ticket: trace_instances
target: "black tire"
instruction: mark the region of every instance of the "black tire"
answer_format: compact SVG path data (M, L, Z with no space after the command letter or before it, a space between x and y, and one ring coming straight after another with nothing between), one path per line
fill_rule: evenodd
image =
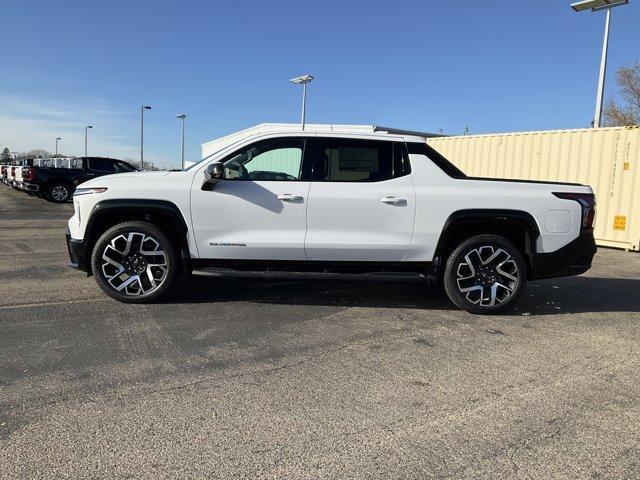
M73 190L68 184L64 183L53 183L47 188L46 197L48 200L54 203L63 203L67 202L71 199L73 194Z
M98 285L109 296L123 303L150 303L156 301L169 290L178 274L178 257L175 246L165 234L154 225L146 222L132 221L119 224L109 229L100 236L93 249L91 260L92 271ZM147 252L163 252L149 255L142 253L142 244ZM118 267L105 260L105 256L118 264ZM138 279L130 280L137 275ZM128 280L129 284L122 287ZM157 248L153 247L156 242ZM163 267L158 265L164 263Z
M508 239L495 235L484 234L472 237L464 241L454 249L447 259L443 279L445 292L451 301L460 308L474 314L495 314L513 305L523 293L526 282L527 268L521 252Z

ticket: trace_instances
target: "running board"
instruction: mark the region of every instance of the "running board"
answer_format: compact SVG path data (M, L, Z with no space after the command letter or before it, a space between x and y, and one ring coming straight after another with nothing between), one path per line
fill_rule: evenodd
M196 276L209 277L263 278L276 279L324 280L359 281L399 281L403 282L414 281L428 281L427 275L421 273L405 272L383 272L361 273L313 272L289 271L277 271L273 270L259 271L248 271L223 268L206 267L197 270L193 270L192 274Z

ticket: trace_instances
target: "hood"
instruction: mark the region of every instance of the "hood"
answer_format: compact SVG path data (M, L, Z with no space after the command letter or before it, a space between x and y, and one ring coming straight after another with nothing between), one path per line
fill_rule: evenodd
M156 179L167 176L170 172L168 171L152 171L148 172L136 172L122 173L107 175L92 179L81 184L82 187L92 187L107 186L117 184L124 182L152 182Z

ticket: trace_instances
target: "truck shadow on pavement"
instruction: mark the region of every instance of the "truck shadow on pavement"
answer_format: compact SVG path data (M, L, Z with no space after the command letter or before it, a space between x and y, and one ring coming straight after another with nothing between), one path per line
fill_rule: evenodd
M269 304L413 309L457 310L440 288L427 286L421 283L357 283L310 281L296 281L248 279L207 279L191 277L182 279L162 303L175 304L228 302L252 302ZM640 279L577 276L531 282L527 286L522 297L513 308L507 309L502 315L551 315L590 312L640 312Z

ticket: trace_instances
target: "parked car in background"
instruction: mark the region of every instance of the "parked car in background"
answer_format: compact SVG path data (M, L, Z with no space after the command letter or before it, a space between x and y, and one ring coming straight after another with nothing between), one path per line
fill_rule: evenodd
M54 165L48 167L30 166L22 175L21 189L32 192L37 192L49 200L56 203L62 203L70 200L77 186L88 180L106 175L137 171L134 167L123 160L99 157L80 157L65 159L55 159Z
M209 277L235 276L246 277L406 281L414 280L442 284L453 304L472 313L491 314L513 305L521 295L527 281L583 273L589 269L596 249L593 233L596 200L590 186L556 182L537 182L468 177L425 142L429 134L377 127L360 134L357 126L314 125L315 131L268 123L238 136L218 142L215 152L185 171L114 175L85 183L74 195L74 216L68 221L67 242L72 266L94 275L103 292L122 302L152 302L168 291L180 272Z
M23 176L25 172L28 174L29 167L31 167L34 163L34 159L25 159L17 161L19 163L15 166L14 175L14 186L19 189L24 189L23 186L24 181Z
M12 164L6 163L0 165L0 180L3 184L8 185L9 185L9 173L11 165Z
M16 182L16 169L19 167L16 165L11 165L8 170L8 184L14 188L18 189Z

